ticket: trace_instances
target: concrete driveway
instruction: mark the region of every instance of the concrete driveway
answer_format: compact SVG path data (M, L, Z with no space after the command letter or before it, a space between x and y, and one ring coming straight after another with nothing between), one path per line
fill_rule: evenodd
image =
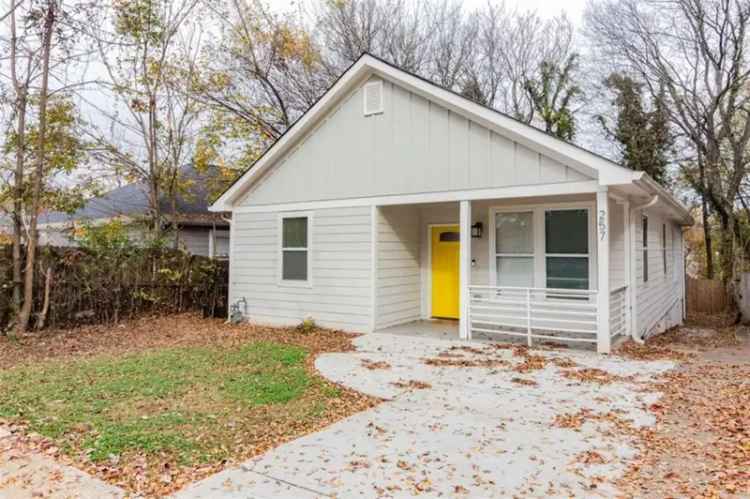
M613 417L637 426L655 423L647 408L659 395L644 391L643 383L674 365L668 362L638 362L567 350L522 352L487 344L471 344L427 338L373 334L356 338L357 352L322 355L315 364L322 374L334 381L387 400L377 407L341 421L317 433L292 441L243 464L191 485L174 497L248 498L367 497L447 497L569 496L616 495L613 481L622 474L634 452L621 432L611 431Z

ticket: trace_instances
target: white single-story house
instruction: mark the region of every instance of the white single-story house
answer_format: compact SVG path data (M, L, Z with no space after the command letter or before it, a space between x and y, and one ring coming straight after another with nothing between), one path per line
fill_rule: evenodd
M532 339L557 339L595 343L599 352L609 352L613 336L630 335L638 339L682 322L685 313L682 228L694 223L688 211L646 174L626 168L365 54L240 178L211 206L212 211L231 212L229 303L240 303L247 320L270 325L294 325L309 317L322 326L357 332L372 332L436 318L455 319L456 335L467 340L476 335L512 334Z

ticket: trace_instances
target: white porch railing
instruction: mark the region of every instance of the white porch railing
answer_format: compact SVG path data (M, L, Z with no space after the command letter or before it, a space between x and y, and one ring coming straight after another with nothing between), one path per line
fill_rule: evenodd
M627 334L627 324L628 296L627 291L628 287L625 285L615 289L610 292L610 333L611 337Z
M469 326L471 333L481 333L500 334L527 338L527 343L531 346L533 339L539 339L593 343L597 343L597 322L598 316L597 291L560 289L477 286L469 286Z

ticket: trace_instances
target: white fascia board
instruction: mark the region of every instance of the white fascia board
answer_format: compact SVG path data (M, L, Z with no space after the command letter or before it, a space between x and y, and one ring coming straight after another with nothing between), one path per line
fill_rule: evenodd
M237 207L232 211L239 213L272 212L338 208L343 207L372 206L380 206L450 202L465 200L484 200L565 195L589 193L595 193L601 188L596 180L547 184L540 184L483 189L407 194L371 197L352 198L305 202L256 205Z

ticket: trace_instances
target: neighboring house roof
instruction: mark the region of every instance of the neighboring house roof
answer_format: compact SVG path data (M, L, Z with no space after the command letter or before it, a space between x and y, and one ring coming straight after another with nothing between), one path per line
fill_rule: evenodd
M635 172L608 159L488 107L479 104L416 75L407 72L366 52L347 69L320 99L301 117L257 160L253 166L230 186L209 209L218 212L231 211L235 203L269 170L277 166L282 158L296 147L339 103L343 98L374 75L399 85L418 95L436 102L451 111L462 115L520 144L533 149L570 167L589 177L597 178L601 186L635 186L641 195L658 195L672 212L685 224L693 224L689 212L664 189L643 172Z
M148 187L145 183L141 182L123 186L112 190L98 197L88 200L83 207L71 214L62 212L48 212L41 215L39 224L62 224L74 221L92 221L123 217L132 218L145 215L149 211ZM186 194L177 196L175 205L177 216L171 217L172 205L170 200L163 196L160 202L160 207L163 213L172 221L181 225L228 225L219 214L208 212L209 198L208 179L211 173L203 174L191 166L187 166L181 171L182 179L193 181Z

